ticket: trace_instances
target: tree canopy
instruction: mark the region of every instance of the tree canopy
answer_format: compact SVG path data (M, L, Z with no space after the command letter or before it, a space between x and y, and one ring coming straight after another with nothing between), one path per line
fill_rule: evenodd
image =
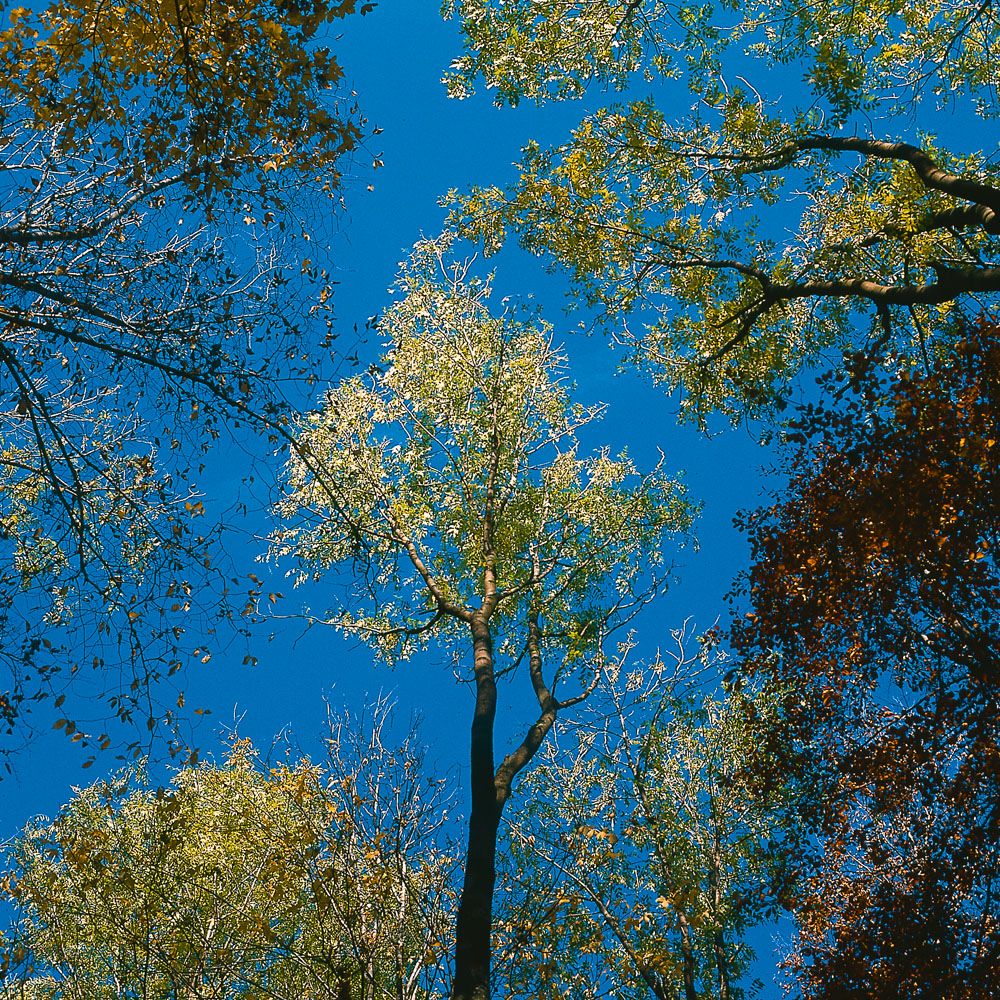
M995 823L990 758L995 741L992 488L994 324L973 319L999 292L1000 187L987 124L997 116L996 12L990 3L795 3L537 2L460 0L443 8L464 31L465 48L446 79L458 98L484 83L500 105L587 97L581 123L563 140L538 139L524 146L515 183L449 192L452 224L494 254L511 238L570 275L574 297L669 390L681 389L681 413L704 424L713 410L734 418L774 417L803 386L802 369L822 367L825 398L787 425L789 485L772 508L745 517L755 560L748 579L749 615L731 630L740 658L731 677L757 676L780 707L766 741L751 754L759 790L768 795L791 776L802 782L790 807L806 848L818 836L819 854L807 854L794 903L801 937L788 965L806 996L979 995L995 975Z
M922 102L958 102L970 122L991 118L998 108L988 40L998 29L993 5L940 2L868 5L861 16L851 4L722 3L695 8L664 2L505 3L471 0L445 7L462 23L468 48L450 77L455 93L463 97L477 78L496 88L498 103L577 96L592 82L628 90L627 99L587 114L569 138L552 146L535 141L523 148L519 179L509 189L488 186L449 195L455 224L494 251L512 232L526 248L568 269L579 294L666 387L684 389L686 411L697 417L717 408L738 417L779 405L794 372L836 350L863 348L876 355L912 354L935 333L947 334L955 303L1000 291L1000 273L995 264L1000 191L989 149L950 150L950 138L915 129L902 115ZM801 66L805 82L798 96L768 93L769 70L788 63ZM674 113L689 90L700 99L688 113Z
M747 933L778 906L785 845L778 805L784 800L780 787L765 796L747 780L744 761L774 712L774 702L740 693L716 698L703 690L719 668L718 634L710 633L695 641L686 628L674 630L665 657L648 664L623 661L589 702L569 733L544 749L541 761L525 779L526 806L506 829L498 957L508 996L690 1000L711 995L727 1000L740 998L753 955Z
M733 1000L766 994L755 959L777 916L788 945L776 963L789 993L807 1000L981 1000L1000 978L1000 756L998 527L1000 186L991 135L999 115L995 4L946 0L793 3L788 0L445 0L441 10L462 47L441 82L459 100L491 91L497 131L538 125L508 179L459 175L441 203L445 234L416 243L368 330L385 342L362 361L335 352L334 287L347 275L366 283L351 259L331 262L329 228L369 131L340 61L359 36L339 27L375 5L348 0L49 1L5 10L0 42L0 755L8 756L49 710L56 729L90 750L114 745L108 714L139 729L123 761L187 718L184 691L158 696L157 681L216 654L221 638L267 619L276 641L305 621L304 644L227 650L232 665L271 658L266 699L282 704L311 669L354 699L369 659L457 684L471 717L466 768L455 766L459 704L433 692L435 775L410 738L392 750L384 699L364 725L333 716L323 758L264 765L250 742L233 736L224 764L204 763L174 728L169 787L155 788L156 764L134 766L75 793L55 819L35 819L7 847L0 892L15 916L0 937L0 997L325 997L331 1000L540 999ZM751 562L730 593L733 616L698 638L656 615L698 511L665 457L668 405L704 430L741 422L778 455L764 508L738 514ZM534 256L561 275L580 329L603 332L669 396L610 390L627 451L601 445L603 406L577 403L573 375L604 377L579 341L564 346L533 300ZM692 455L709 495L754 506L754 479ZM518 275L516 301L468 255L480 247ZM471 130L435 151L452 166L481 161ZM263 576L286 572L309 607L289 604ZM414 235L377 227L376 255ZM250 508L250 485L270 493L271 520ZM406 152L427 150L427 105ZM256 541L257 574L233 565ZM519 114L514 105L553 103L559 113ZM215 517L231 483L237 507Z
M593 670L593 656L612 623L625 620L662 580L669 562L656 545L663 533L688 529L691 511L679 486L660 469L640 477L627 456L612 457L606 449L583 457L576 435L600 416L601 406L585 407L570 400L565 361L545 323L518 317L510 306L497 318L487 310L492 287L445 259L447 242L419 243L396 284L397 300L382 315L377 328L392 340L382 366L342 382L326 391L322 407L305 419L288 467L288 495L276 508L288 523L275 537L274 556L295 556L301 583L343 562L356 567L361 585L348 606L319 619L370 638L385 658L405 657L434 634L463 636L477 610L497 618L503 653L516 659L522 651L526 618L544 614L543 645L559 657L565 677Z
M442 941L448 941L446 900L454 861L437 841L442 802L440 783L426 780L418 746L412 737L396 749L382 742L388 712L383 704L366 728L342 717L332 726L328 762L263 766L248 740L234 740L225 763L180 768L168 788L149 788L135 770L78 792L53 821L36 820L14 845L3 884L18 910L18 920L4 936L4 998L162 996L320 997L341 1000L359 997L421 998L438 970Z
M853 373L829 378L827 389L840 398L840 406L808 405L793 423L790 484L774 505L744 518L754 558L748 581L751 610L733 632L746 672L763 678L782 698L782 709L767 741L770 764L758 767L760 776L799 773L810 791L797 806L823 846L802 886L800 948L793 963L807 997L857 991L869 996L979 995L997 975L998 941L991 890L998 873L998 618L996 447L1000 437L1000 390L996 325L983 321L968 326L954 348L932 367L888 375L859 362Z
M117 6L83 0L10 10L10 26L0 32L0 186L4 205L0 228L0 376L7 405L2 408L0 614L4 628L0 713L10 738L5 753L31 732L31 713L44 699L61 703L72 690L96 695L113 717L155 728L165 716L144 702L154 679L206 656L211 624L192 618L193 607L226 584L204 572L213 558L199 481L198 449L219 435L221 419L281 431L287 405L279 388L282 378L315 379L322 362L302 356L328 336L330 283L308 242L305 208L339 197L339 163L361 137L358 109L337 102L335 88L342 74L334 55L317 41L322 26L353 11L354 3L132 3ZM60 713L70 737L97 747L110 737L82 722L72 699ZM108 682L120 662L131 663L124 683Z
M348 604L319 619L369 638L384 656L395 657L436 636L455 649L456 673L474 682L476 697L471 736L471 811L465 883L458 915L453 998L489 996L491 921L498 825L518 773L529 763L555 722L558 712L583 700L600 682L608 633L631 617L666 581L665 537L688 529L692 512L679 487L659 469L641 477L625 455L613 459L607 450L582 458L576 437L600 412L571 402L563 375L564 363L546 326L506 311L497 318L488 311L489 282L476 281L465 264L446 265L447 241L418 243L397 284L398 299L383 315L379 328L392 339L385 366L328 390L322 409L307 418L289 466L289 491L278 509L289 525L277 536L274 553L298 557L301 578L350 562L361 583ZM539 714L514 750L495 766L493 733L497 707L497 676L513 671L525 659Z

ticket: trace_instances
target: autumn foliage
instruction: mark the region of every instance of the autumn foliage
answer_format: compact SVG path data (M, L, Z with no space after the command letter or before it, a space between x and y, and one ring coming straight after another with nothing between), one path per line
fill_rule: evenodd
M89 749L111 745L110 726L78 714L80 696L103 703L107 716L141 731L131 750L173 718L172 702L150 706L144 695L188 662L207 662L206 639L231 612L199 486L202 456L224 427L251 426L280 436L292 404L282 394L320 378L329 350L332 286L314 237L323 227L302 210L340 197L340 165L359 140L362 122L352 97L337 98L342 69L326 44L331 24L356 10L353 1L282 0L226 4L202 0L135 0L117 5L87 0L55 0L4 12L0 43L0 487L0 758L13 754L30 735L46 702L58 713L53 721L72 740ZM114 664L127 663L118 682Z
M133 182L148 182L151 175L183 165L187 188L202 195L227 190L246 173L254 173L260 195L274 189L266 174L290 170L309 176L329 169L361 137L357 122L339 114L326 94L344 74L328 47L316 44L326 25L356 11L354 0L282 0L228 5L204 0L181 0L110 5L87 0L59 0L37 15L22 6L10 12L11 27L0 33L0 68L8 91L32 113L35 128L53 130L65 155L87 153L102 130L108 154L123 161Z
M1000 518L1000 327L984 319L966 327L948 350L894 376L876 372L859 356L848 360L847 370L821 379L821 388L839 399L837 407L804 406L787 439L795 447L789 487L774 506L742 519L754 552L748 587L753 609L735 629L735 640L751 671L783 693L783 728L773 736L774 759L803 779L802 814L823 848L804 873L798 900L800 943L790 961L806 997L983 997L1000 972L1000 932L990 892L998 873L1000 821L1000 571L996 556Z

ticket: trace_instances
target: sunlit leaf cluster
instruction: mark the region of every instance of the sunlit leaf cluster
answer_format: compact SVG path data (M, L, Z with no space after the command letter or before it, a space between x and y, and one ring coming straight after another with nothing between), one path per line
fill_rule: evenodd
M571 402L565 360L544 323L505 307L498 317L489 312L490 286L445 263L441 244L424 242L404 268L396 288L397 300L380 318L379 329L392 340L382 368L347 380L327 392L321 408L306 419L288 469L289 494L278 510L289 522L276 541L274 553L295 555L301 564L300 578L352 561L366 576L368 586L330 620L373 637L386 656L403 655L451 618L461 621L482 603L487 572L495 586L497 614L507 623L522 620L528 606L544 614L546 634L568 664L599 647L611 619L629 615L667 566L659 544L666 533L686 530L691 514L678 486L659 469L640 477L629 459L603 451L584 455L576 437L601 411ZM517 656L523 637L508 651Z
M877 109L880 115L904 114L913 104L926 98L946 109L956 102L972 98L978 113L989 118L998 112L994 45L1000 22L995 6L988 0L918 0L904 4L895 0L876 0L863 6L837 1L820 4L755 1L748 4L743 32L764 34L751 50L774 63L805 61L807 82L838 116L847 117L852 111Z
M333 108L328 94L344 74L329 48L314 43L325 25L355 11L355 1L299 0L232 5L204 0L179 0L175 3L141 0L112 5L88 0L59 0L38 11L22 7L10 11L11 26L0 35L0 68L13 101L30 113L34 129L54 135L56 148L66 156L89 154L98 138L106 154L115 158L130 181L141 183L160 172L184 165L184 186L203 195L224 192L240 177L252 172L263 194L270 187L267 173L291 170L313 176L327 172L361 135L356 123Z
M691 64L680 76L700 99L687 110L682 87L678 100L657 95L640 99L589 112L567 140L550 145L532 141L522 151L519 180L507 188L487 187L449 194L453 224L494 252L509 238L571 274L577 299L671 389L683 389L685 411L697 419L719 409L737 418L779 406L790 379L831 351L863 346L879 354L912 353L927 329L943 321L962 298L1000 292L997 238L1000 232L1000 188L989 151L952 154L933 136L904 128L899 142L884 137L901 128L896 112L906 106L901 96L931 90L950 101L962 99L971 121L994 106L996 80L987 39L996 26L992 6L934 2L912 5L878 4L862 13L853 5L745 5L733 13L726 5L694 11L650 3L626 4L618 34L643 52L647 67L674 44L685 49ZM508 66L477 30L492 38L498 22L521 39L535 73L522 80L521 93L541 98L565 97L574 88L562 83L548 92L529 81L570 77L580 93L591 82L626 82L580 65L565 67L562 50L575 51L577 34L558 35L557 5L484 4L467 14L467 72L495 84ZM798 98L770 92L767 81L774 64L794 61L806 64L807 86ZM643 58L616 64L623 74L642 69ZM694 18L701 47L685 35Z
M333 720L329 761L263 768L249 741L235 741L225 763L179 769L168 788L153 789L137 770L78 792L53 821L37 820L13 845L3 883L20 917L4 935L4 998L162 996L323 997L386 995L405 1000L425 997L429 974L435 976L447 936L445 898L454 861L435 841L442 801L437 782L428 783L412 740L393 750L381 742L388 711L381 705L367 727L345 719Z
M580 97L592 81L623 90L636 73L648 80L676 77L683 68L706 80L717 65L714 54L721 31L714 20L712 4L695 5L655 0L640 3L632 0L510 0L498 4L487 0L447 0L441 8L445 17L459 19L465 38L467 53L453 63L445 79L452 97L471 96L480 75L490 90L496 90L495 103L515 105L524 97L537 101Z

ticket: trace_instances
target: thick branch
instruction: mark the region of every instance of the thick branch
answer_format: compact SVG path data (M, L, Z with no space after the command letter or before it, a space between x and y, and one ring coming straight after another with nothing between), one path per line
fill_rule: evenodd
M811 279L788 283L775 282L764 268L734 260L709 258L688 258L683 260L659 259L657 264L667 270L701 269L710 270L733 270L758 282L767 305L802 297L861 297L882 305L905 305L938 304L950 301L961 293L1000 292L1000 267L985 267L951 266L941 263L931 263L939 280L918 285L889 285L861 277Z
M955 174L939 166L927 152L909 143L847 137L817 136L795 141L794 145L801 151L820 150L854 152L879 159L898 160L909 163L926 187L978 205L984 209L983 224L990 232L1000 233L1000 189L966 175Z
M400 533L398 537L412 564L423 580L426 587L436 603L439 611L466 622L471 622L472 613L449 600L445 595L438 582L422 558L412 539ZM393 531L397 530L396 524L392 523Z
M496 773L494 781L498 803L502 806L510 798L513 779L531 760L541 745L554 723L560 706L547 687L543 676L537 611L529 615L528 630L529 671L534 692L541 710L540 716L528 731L520 745L504 759Z
M776 302L805 297L861 297L882 305L928 305L949 302L961 294L1000 292L1000 268L990 267L979 268L950 266L942 263L931 263L938 276L938 280L919 285L887 285L864 278L813 279L789 284L770 284L769 289Z
M748 172L779 171L792 164L799 153L812 151L851 152L877 159L902 161L910 165L926 188L938 191L974 204L966 211L987 233L1000 236L1000 189L968 175L957 174L940 167L927 152L910 143L852 137L812 136L799 139L791 139L776 149L764 153L734 157L748 165Z
M761 289L760 297L720 324L724 325L739 322L739 328L730 340L702 360L702 364L709 364L717 360L748 338L756 321L772 307L784 302L802 298L863 298L881 307L928 305L940 304L952 301L962 294L1000 293L1000 267L951 266L942 262L931 262L930 266L937 275L937 280L919 284L885 284L863 277L813 278L787 283L775 282L764 268L731 259L688 258L683 260L658 259L657 264L665 270L705 269L710 271L732 270L758 283Z

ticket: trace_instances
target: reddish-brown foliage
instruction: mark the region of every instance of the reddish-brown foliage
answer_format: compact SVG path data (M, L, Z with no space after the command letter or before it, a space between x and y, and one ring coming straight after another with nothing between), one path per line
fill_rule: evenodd
M784 727L763 756L801 777L803 815L818 837L819 851L805 870L796 902L801 931L798 949L789 962L806 997L986 997L1000 980L1000 562L1000 327L983 319L933 365L890 378L871 372L859 357L845 374L823 380L840 405L804 407L788 438L795 449L790 486L774 506L742 519L753 549L749 591L753 611L738 623L733 636L749 670L783 693Z

